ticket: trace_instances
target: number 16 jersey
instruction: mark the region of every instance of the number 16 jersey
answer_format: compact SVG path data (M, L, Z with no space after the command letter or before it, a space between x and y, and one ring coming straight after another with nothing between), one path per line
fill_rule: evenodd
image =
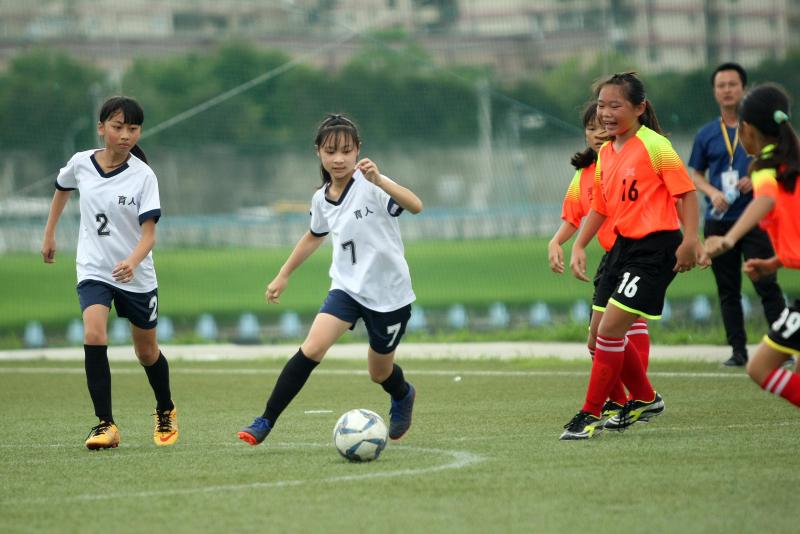
M108 173L104 172L97 162L94 155L97 149L76 153L60 171L55 184L57 189L66 191L78 189L80 196L80 206L81 218L76 260L78 282L88 279L101 281L127 291L142 293L150 292L158 286L151 251L134 270L134 279L127 283L116 282L111 273L117 263L127 258L137 245L142 235L141 224L151 218L157 222L161 214L157 177L147 164L133 155L124 164Z
M606 142L601 148L597 159L592 199L592 209L611 218L612 227L617 234L632 239L640 239L654 232L676 230L681 227L676 207L676 197L696 189L686 169L668 139L645 126L641 126L633 137L626 141L619 152L615 150L613 141Z
M357 170L337 201L326 198L327 187L320 188L312 197L310 231L317 237L330 234L333 249L332 262L329 273L332 280L331 289L343 290L365 307L378 312L389 312L407 305L415 300L408 266L404 257L404 249L397 217L404 211L387 193L367 180L360 171Z

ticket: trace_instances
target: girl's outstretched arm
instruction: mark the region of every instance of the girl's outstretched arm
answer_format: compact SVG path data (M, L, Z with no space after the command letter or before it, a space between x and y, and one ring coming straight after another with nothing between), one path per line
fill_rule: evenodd
M711 236L705 240L705 247L708 254L713 258L729 250L746 234L753 228L774 208L775 200L768 196L760 196L751 201L747 206L741 216L737 220L725 236Z
M326 237L322 236L317 236L307 231L300 239L284 264L281 268L276 276L269 284L265 293L265 297L268 303L279 303L279 297L288 284L288 280L293 271L297 268L320 247Z
M56 250L55 233L58 222L61 215L68 200L71 191L56 190L53 197L51 204L45 231L41 252L44 263L54 263Z
M367 158L364 158L357 163L357 168L361 170L367 180L384 190L398 204L404 209L414 214L420 213L423 208L422 202L417 195L407 188L398 184L389 178L381 174L376 164Z

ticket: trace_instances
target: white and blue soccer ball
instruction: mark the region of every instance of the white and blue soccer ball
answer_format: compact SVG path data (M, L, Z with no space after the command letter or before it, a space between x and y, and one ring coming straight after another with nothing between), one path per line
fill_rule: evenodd
M388 439L388 432L386 424L378 414L366 409L354 409L347 412L340 417L333 430L333 439L335 447L342 456L351 461L362 462L376 460L385 447Z

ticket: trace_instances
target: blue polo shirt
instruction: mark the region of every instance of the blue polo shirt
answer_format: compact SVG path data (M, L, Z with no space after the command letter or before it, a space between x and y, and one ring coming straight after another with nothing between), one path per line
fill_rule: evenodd
M721 190L721 174L729 168L730 157L720 126L720 117L702 126L695 138L688 166L703 174L708 170L707 177L711 185ZM753 197L752 193L744 194L740 192L740 195L729 208L721 220L732 221L737 220ZM733 168L738 170L740 178L748 175L748 170L751 160L739 141L734 151ZM705 219L712 219L710 214L712 207L710 200L706 197ZM731 144L736 136L736 128L731 128L726 126Z

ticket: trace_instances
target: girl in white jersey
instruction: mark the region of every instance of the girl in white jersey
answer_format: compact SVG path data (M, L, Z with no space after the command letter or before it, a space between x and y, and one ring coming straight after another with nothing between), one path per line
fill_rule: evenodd
M422 210L422 202L413 192L381 174L376 164L367 158L359 159L360 138L354 123L342 115L328 115L320 126L314 143L320 161L323 184L312 198L310 228L302 237L266 291L268 303L278 303L292 272L321 245L328 234L332 239L333 257L329 273L332 280L331 288L301 348L285 365L269 398L263 415L239 432L239 439L256 446L266 438L282 412L301 389L313 370L329 349L348 329L352 329L359 318L363 319L369 335L368 365L370 377L391 396L389 437L397 440L410 428L415 392L413 386L405 381L402 370L394 361L395 350L405 331L411 312L411 303L415 300L397 218L405 210L415 214Z
M71 192L76 189L80 192L80 232L76 258L78 283L77 288L84 326L85 367L88 387L99 424L91 429L85 443L89 450L118 447L120 437L111 409L111 378L107 352L107 325L112 301L119 317L126 317L130 321L135 354L144 368L156 398L154 441L157 446L173 445L178 437L176 411L171 399L168 363L159 348L156 335L158 304L157 282L151 252L155 242L155 226L161 215L157 179L137 143L143 121L143 110L135 100L125 97L113 97L105 102L100 111L97 132L104 140L106 148L79 152L58 173L41 253L45 263L54 263L56 226Z

